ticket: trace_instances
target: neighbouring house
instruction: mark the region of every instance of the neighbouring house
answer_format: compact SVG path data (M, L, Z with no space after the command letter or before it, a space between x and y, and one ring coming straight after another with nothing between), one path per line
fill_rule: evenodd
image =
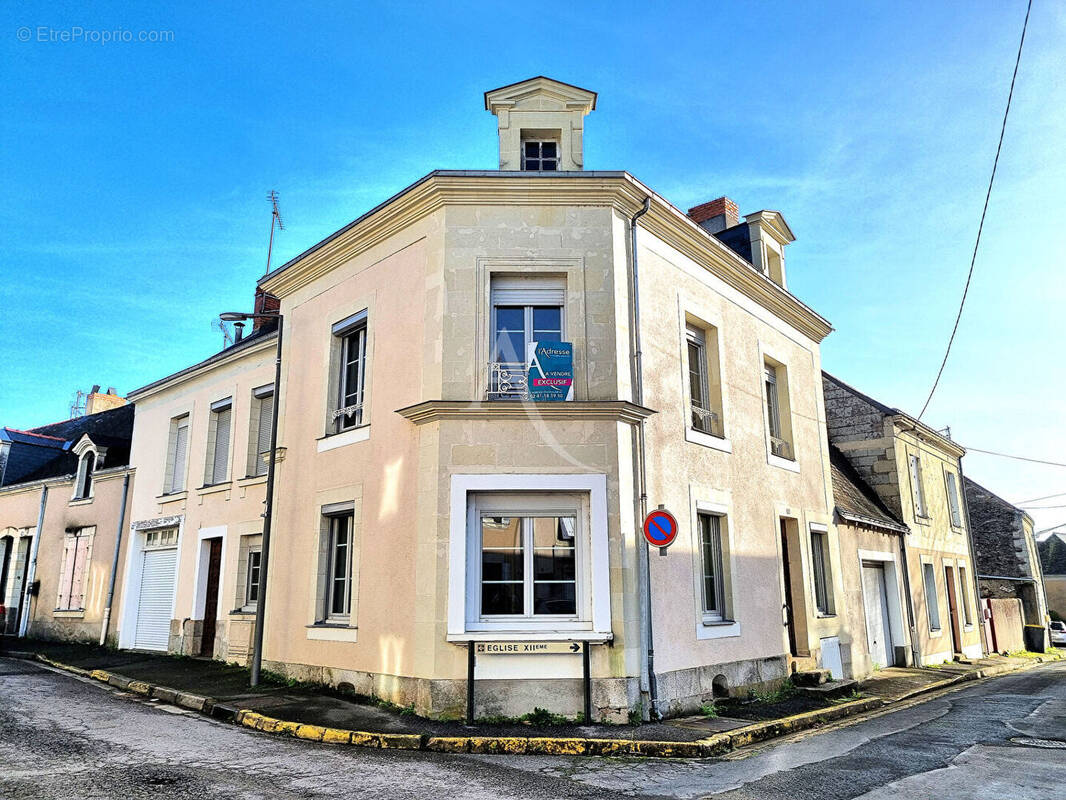
M985 616L986 638L989 649L1000 652L1019 648L1013 645L1024 643L1022 626L1035 626L1041 629L1046 648L1047 602L1032 518L1026 513L969 478L964 478L965 497L976 560L979 594L983 606L989 613Z
M714 697L778 685L794 669L824 665L843 676L853 661L844 624L845 580L833 518L819 348L830 324L787 290L785 250L794 237L780 212L760 211L740 218L736 204L723 197L684 212L625 171L584 171L584 124L598 97L587 90L539 76L488 92L483 101L498 123L500 169L432 172L258 281L261 299L278 302L284 321L274 534L266 595L264 666L293 678L340 685L436 716L463 715L472 674L475 715L522 714L537 706L572 715L581 711L586 650L595 720L694 710ZM133 646L243 660L247 647L245 611L254 606L263 495L254 441L273 374L274 342L263 331L195 366L131 393L139 408L131 458L137 472L120 641ZM680 533L662 557L643 543L643 511L661 505L674 512Z
M840 552L842 582L845 594L843 606L849 638L851 659L849 674L855 678L863 677L883 667L914 664L910 633L911 628L908 574L906 568L906 538L910 531L894 514L838 448L830 444L832 490Z
M112 593L116 584L121 584L121 564L116 561L116 540L124 530L123 511L132 474L129 456L135 408L113 393L91 407L108 409L28 430L0 428L0 604L6 608L4 634L114 643L114 629L109 624Z
M1053 533L1038 544L1039 555L1042 569L1046 601L1049 613L1053 612L1060 619L1066 620L1066 539L1061 534Z
M258 323L250 334L201 362L129 393L138 410L130 460L139 472L131 502L131 532L124 551L126 569L119 637L120 647L204 656L242 663L246 660L260 587L259 572L267 461L273 401L277 326ZM255 310L263 310L264 297L257 295Z
M983 652L977 608L968 521L961 485L963 448L906 413L883 404L826 373L823 378L829 441L837 447L866 485L873 489L893 517L910 531L901 538L905 553L899 566L910 589L906 617L911 626L909 642L892 640L898 663L904 663L896 646L909 645L918 664L937 664L957 656L980 657Z

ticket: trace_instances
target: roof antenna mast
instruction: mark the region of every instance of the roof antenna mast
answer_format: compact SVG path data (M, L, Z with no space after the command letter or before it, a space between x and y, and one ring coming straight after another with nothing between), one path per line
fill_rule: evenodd
M285 230L278 204L278 194L275 190L271 190L268 194L267 198L272 204L271 226L267 261L265 274L269 274L271 261L273 240L274 236L275 226L280 230Z

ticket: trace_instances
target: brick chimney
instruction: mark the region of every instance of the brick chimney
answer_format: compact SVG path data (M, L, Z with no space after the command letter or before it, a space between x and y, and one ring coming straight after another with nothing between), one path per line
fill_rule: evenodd
M265 293L261 288L257 287L255 292L254 307L254 313L268 313L280 311L280 299L272 295ZM276 327L276 321L268 318L255 318L253 321L253 331L257 331L264 326L272 326Z
M688 216L694 221L710 233L716 233L739 224L739 209L736 203L727 197L724 196L689 209Z

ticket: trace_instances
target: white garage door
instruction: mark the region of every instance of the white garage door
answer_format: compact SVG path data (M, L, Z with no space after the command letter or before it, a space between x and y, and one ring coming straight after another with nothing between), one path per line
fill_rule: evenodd
M881 666L893 665L895 661L888 610L887 588L883 565L876 562L863 562L862 567L865 611L870 658Z
M165 651L168 647L173 598L174 580L177 548L146 550L143 555L144 561L139 595L135 642L134 648Z

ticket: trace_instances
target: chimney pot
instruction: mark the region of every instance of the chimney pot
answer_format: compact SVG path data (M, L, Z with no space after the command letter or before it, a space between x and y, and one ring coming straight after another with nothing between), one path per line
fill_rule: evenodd
M739 224L739 209L736 203L728 197L723 196L689 209L688 216L711 234L730 228Z

